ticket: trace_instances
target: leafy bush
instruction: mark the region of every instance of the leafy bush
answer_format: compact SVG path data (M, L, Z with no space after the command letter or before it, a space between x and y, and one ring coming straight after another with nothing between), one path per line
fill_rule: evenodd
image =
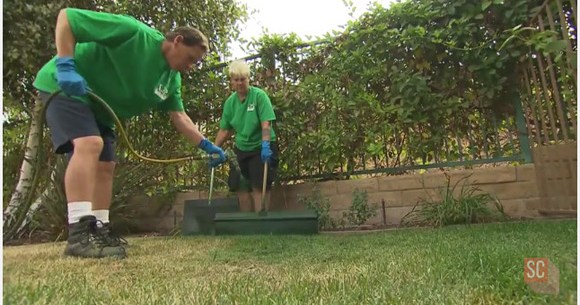
M343 217L347 219L350 224L357 226L364 224L367 220L375 216L377 213L378 204L376 202L369 206L368 199L368 195L367 191L361 191L357 189L353 191L353 196L352 203L348 211L343 213Z
M455 224L467 224L494 221L505 220L506 216L500 201L489 194L481 192L479 188L467 185L467 180L471 175L459 179L455 185L451 186L450 181L450 176L445 174L447 182L445 186L441 191L441 201L431 199L419 201L408 214L404 216L401 222L401 226L425 226L440 227ZM458 195L454 196L457 185L463 180L465 180ZM493 204L493 208L487 207L490 202Z
M318 216L318 224L320 229L332 229L336 228L339 224L339 222L331 217L330 213L330 209L331 205L330 200L322 195L318 187L314 185L311 196L305 196L301 194L298 197L298 203L303 205L310 209L314 210Z
M280 176L282 180L298 180L302 176L317 174L323 176L348 175L350 171L374 168L388 168L428 163L513 155L518 153L519 144L504 140L517 137L513 117L514 89L518 88L517 68L533 46L559 55L563 49L557 38L546 34L538 36L539 30L521 26L527 23L534 8L542 4L523 0L485 1L481 3L463 0L419 0L394 3L387 9L377 6L350 23L343 32L326 35L320 41L328 42L296 48L305 44L293 35L283 36L267 35L251 45L262 58L250 61L256 74L251 80L269 93L276 110L281 159Z

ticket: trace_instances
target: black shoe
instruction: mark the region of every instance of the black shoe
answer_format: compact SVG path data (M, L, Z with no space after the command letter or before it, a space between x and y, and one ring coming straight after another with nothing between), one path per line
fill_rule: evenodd
M129 246L128 242L122 237L114 229L110 223L104 223L102 227L97 230L102 230L103 234L104 235L108 236L109 242L110 245L115 246L120 246L125 247Z
M94 216L89 215L81 218L78 223L73 224L69 226L69 235L67 244L64 253L65 256L69 256L89 258L102 258L107 257L126 258L126 253L124 248L119 245L112 245L107 234L106 236L103 231L99 229L97 225L98 221Z

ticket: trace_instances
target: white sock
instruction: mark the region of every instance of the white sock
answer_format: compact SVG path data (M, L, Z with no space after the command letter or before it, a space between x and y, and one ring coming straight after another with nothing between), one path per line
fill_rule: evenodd
M78 202L71 202L67 204L68 212L68 220L69 224L77 223L83 216L92 215L92 203L88 201L80 201Z
M96 218L105 224L108 223L109 223L109 210L107 209L102 209L100 210L94 210L92 211Z

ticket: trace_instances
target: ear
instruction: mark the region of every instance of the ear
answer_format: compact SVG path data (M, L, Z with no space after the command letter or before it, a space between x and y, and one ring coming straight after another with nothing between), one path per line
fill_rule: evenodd
M175 44L182 43L184 38L183 37L182 35L177 35L174 39L173 41Z

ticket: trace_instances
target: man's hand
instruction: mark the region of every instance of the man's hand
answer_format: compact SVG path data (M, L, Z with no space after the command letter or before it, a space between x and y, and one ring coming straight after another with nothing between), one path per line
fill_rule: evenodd
M76 72L75 67L74 59L71 57L58 57L56 60L56 66L57 70L56 75L57 82L63 92L69 95L76 96L81 96L87 94L87 84L85 79L80 75Z
M205 138L200 132L196 125L194 124L186 113L182 111L171 111L169 113L171 119L177 130L191 141L197 144L199 148L203 150L210 155L210 167L216 167L225 162L227 158L226 157L224 151L219 147L215 145ZM217 158L214 158L213 154L217 154Z
M270 141L262 141L262 144L261 157L263 163L269 162L267 163L271 164L272 158L273 153L270 147Z
M200 143L198 147L203 150L210 155L210 162L209 162L211 167L216 167L220 165L226 161L226 157L224 151L219 147L213 144L208 140L207 139L203 139ZM219 156L216 158L214 158L213 154L217 154Z

